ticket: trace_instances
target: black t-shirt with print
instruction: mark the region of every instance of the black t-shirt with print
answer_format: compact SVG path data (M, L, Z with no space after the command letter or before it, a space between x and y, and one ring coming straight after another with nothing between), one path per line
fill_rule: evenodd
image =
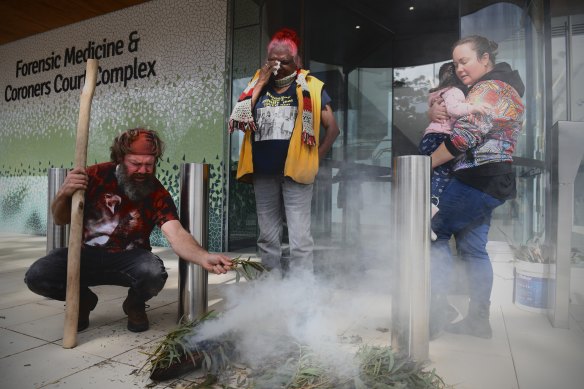
M252 134L252 150L254 173L279 175L283 173L290 140L298 112L298 104L296 82L293 82L287 90L279 95L274 89L273 84L269 84L256 103L253 112L255 122L258 130ZM321 109L332 101L324 89L321 98L322 104Z
M160 227L168 221L179 220L178 214L173 200L169 193L156 178L154 182L154 190L141 200L132 200L128 198L119 184L115 174L117 164L110 162L106 162L87 167L88 184L85 194L84 219L83 226L83 241L84 247L90 246L102 248L109 252L120 252L131 249L140 248L151 250L150 241L150 236L154 226Z

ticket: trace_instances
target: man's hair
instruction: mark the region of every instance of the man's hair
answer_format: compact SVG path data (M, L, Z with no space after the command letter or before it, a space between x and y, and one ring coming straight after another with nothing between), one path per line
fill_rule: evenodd
M145 139L150 143L151 149L151 153L147 154L155 156L156 161L160 160L163 154L165 146L164 142L159 137L156 131L139 128L128 130L122 133L115 138L110 149L110 161L117 163L121 163L127 154L133 154L131 145L141 137Z
M291 55L297 67L300 68L302 65L302 61L300 55L299 56L300 39L297 34L296 31L289 28L283 28L275 32L267 46L267 53L270 53L275 47L282 46L286 47Z

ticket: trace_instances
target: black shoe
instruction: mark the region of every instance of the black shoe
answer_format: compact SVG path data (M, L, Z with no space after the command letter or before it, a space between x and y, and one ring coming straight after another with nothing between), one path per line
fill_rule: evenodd
M90 311L94 310L96 306L98 301L98 297L91 290L87 289L88 292L83 293L80 297L79 305L78 322L77 331L79 332L85 330L89 325L89 319Z
M444 327L450 323L453 320L457 318L459 314L455 307L450 304L445 296L441 295L437 295L432 297L430 305L429 328L429 339L434 340L440 337L444 330Z
M447 309L446 307L447 313L447 319L448 323L450 323L454 321L454 320L458 318L459 314L458 310L452 305L450 304L449 303Z
M473 336L488 339L492 339L492 329L488 319L479 318L475 317L467 316L462 320L455 323L450 324L445 327L445 331L456 334L461 334Z
M476 303L472 301L469 304L469 314L462 320L448 325L445 329L446 331L451 333L468 335L488 339L492 338L492 329L489 322L490 310L490 303Z
M149 323L148 318L145 311L146 306L145 302L137 298L132 291L129 291L127 297L124 302L122 306L124 313L128 315L128 319L127 326L128 330L134 332L141 332L145 331L149 329Z

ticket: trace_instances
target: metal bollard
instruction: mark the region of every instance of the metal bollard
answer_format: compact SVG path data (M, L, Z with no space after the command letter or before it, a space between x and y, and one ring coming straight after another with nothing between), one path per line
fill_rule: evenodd
M550 139L546 144L546 167L548 175L546 188L545 237L547 254L550 260L550 282L547 289L548 293L547 300L548 311L547 315L553 327L569 329L570 319L570 293L572 234L574 223L574 186L579 167L584 157L584 152L582 145L584 138L584 122L558 121L548 135Z
M48 174L48 201L47 224L47 243L46 250L47 254L52 250L58 248L67 247L68 241L69 229L68 225L55 225L51 209L51 204L64 181L69 169L65 168L50 168Z
M431 216L430 195L431 161L429 156L410 155L395 158L392 190L394 202L393 206L395 227L396 265L396 274L392 296L392 348L400 353L418 361L426 361L429 356L429 319L430 297L430 222Z
M209 188L209 164L186 163L181 165L180 172L180 219L183 226L197 241L203 248L208 249L208 210ZM178 321L195 319L207 312L208 304L208 272L200 266L179 258L179 304Z

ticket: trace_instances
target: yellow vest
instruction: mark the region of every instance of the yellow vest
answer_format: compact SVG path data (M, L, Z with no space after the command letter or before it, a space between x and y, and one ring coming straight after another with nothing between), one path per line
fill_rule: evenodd
M319 167L319 157L318 153L320 124L321 116L321 96L322 88L324 83L316 78L308 75L308 70L300 70L305 73L312 104L313 125L316 144L313 146L306 145L301 139L302 131L302 117L304 101L303 100L301 86L297 84L296 88L298 104L298 111L293 131L291 137L284 169L284 175L301 184L309 184L313 183ZM237 179L243 182L251 182L253 171L252 149L251 138L254 135L252 129L245 131L243 143L241 147L237 172ZM252 80L252 82L259 76L259 70Z

